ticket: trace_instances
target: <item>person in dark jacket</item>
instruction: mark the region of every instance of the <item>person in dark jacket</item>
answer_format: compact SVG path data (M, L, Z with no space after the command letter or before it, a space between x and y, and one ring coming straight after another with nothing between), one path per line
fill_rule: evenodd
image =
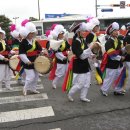
M20 33L23 38L23 39L19 47L19 54L22 61L22 66L24 67L25 75L26 73L25 84L23 90L23 95L27 96L27 92L28 90L36 94L40 93L40 92L36 90L38 80L39 76L38 72L34 69L34 65L33 63L42 50L42 48L40 44L35 40L36 28L34 24L28 21L24 21L26 22L22 22L23 27L21 28Z
M130 89L130 81L129 83L130 79L130 54L125 53L127 54L125 54L125 58L124 62L127 68L128 72L128 80L126 84L126 89L125 87L126 90ZM125 25L126 26L127 32L125 36L124 37L123 42L124 46L126 46L130 44L130 22Z
M107 28L106 32L108 36L109 34L109 37L105 44L105 48L107 56L106 70L106 73L105 78L101 87L101 92L103 95L104 96L108 96L108 91L111 86L113 86L114 83L118 76L120 75L123 68L123 63L122 61L124 60L124 56L122 56L122 50L123 44L118 38L118 36L119 24L115 22L114 22ZM121 87L116 86L115 85L114 94L118 95L122 95L124 94Z
M91 102L89 101L91 100L86 97L88 92L88 90L90 86L91 75L90 70L91 70L90 65L88 61L88 58L91 58L95 56L92 52L91 50L96 46L96 44L92 44L89 48L87 45L83 37L83 32L87 30L86 23L81 23L77 25L71 30L75 33L73 34L75 34L73 38L72 45L72 51L75 56L73 63L73 70L72 68L73 73L73 77L72 86L68 94L68 97L69 101L74 101L73 96L76 92L76 91L81 90L80 99L82 101L87 102Z
M5 83L5 87L10 90L12 90L11 86L10 85L10 80L11 76L9 75L11 75L9 65L9 59L10 57L9 56L11 52L11 48L7 45L9 44L6 44L4 39L5 35L5 31L0 28L0 89L2 89L2 84L3 80Z
M59 46L55 52L55 59L53 60L57 61L55 63L56 65L54 74L55 76L50 80L54 80L52 81L52 85L53 89L56 89L57 87L57 85L59 81L62 78L60 77L64 77L64 75L65 75L68 62L67 55L68 57L68 51L70 48L70 44L69 44L67 39L64 37L66 36L68 32L66 30L63 25L57 24L59 25L56 25L52 32L53 32L52 34L53 40L54 38L56 43L57 42L62 41L60 46ZM55 36L53 35L54 33L55 35ZM54 69L53 67L52 71ZM52 74L51 72L50 75ZM53 66L55 66L54 64Z

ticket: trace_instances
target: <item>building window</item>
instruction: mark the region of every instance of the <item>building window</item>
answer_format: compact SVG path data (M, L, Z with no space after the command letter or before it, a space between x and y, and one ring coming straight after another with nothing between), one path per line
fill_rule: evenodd
M42 27L40 26L38 26L36 27L37 31L37 36L41 36L42 34Z

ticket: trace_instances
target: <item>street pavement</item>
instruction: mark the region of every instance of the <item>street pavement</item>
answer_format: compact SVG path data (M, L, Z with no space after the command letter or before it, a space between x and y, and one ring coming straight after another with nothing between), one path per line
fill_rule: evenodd
M114 96L112 87L109 92L109 96L105 97L101 95L99 90L100 86L97 85L93 73L92 79L91 86L88 93L88 97L92 101L89 103L85 103L80 101L79 96L80 92L74 95L74 102L69 102L67 98L67 93L62 91L61 87L63 78L58 84L57 89L52 89L51 81L48 80L48 75L44 75L39 78L38 89L41 93L39 94L32 94L25 96L22 95L22 85L18 85L14 79L11 80L11 85L14 89L12 91L4 89L0 92L0 130L130 130L130 90L129 88L125 96Z

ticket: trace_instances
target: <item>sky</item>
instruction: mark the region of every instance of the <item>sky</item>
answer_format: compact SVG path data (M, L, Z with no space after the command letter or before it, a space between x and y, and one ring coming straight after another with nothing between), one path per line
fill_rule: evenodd
M93 16L97 15L96 14L95 2L96 0L57 0L39 0L40 8L40 14L41 19L44 19L44 14L58 14L66 13L75 14L87 14ZM16 20L18 21L22 20L30 18L28 17L33 17L38 18L38 0L0 0L0 12L1 16L3 14L8 17L14 22L15 22L14 17L18 17L20 18ZM101 11L102 8L111 8L113 7L107 6L101 6L97 8L97 12L99 17L117 17L130 16L128 12L130 12L130 7L128 7L124 9L120 9L119 7L114 8L113 12L104 13L102 12ZM120 4L120 0L97 0L97 4L100 5ZM125 0L126 4L130 4L130 0Z

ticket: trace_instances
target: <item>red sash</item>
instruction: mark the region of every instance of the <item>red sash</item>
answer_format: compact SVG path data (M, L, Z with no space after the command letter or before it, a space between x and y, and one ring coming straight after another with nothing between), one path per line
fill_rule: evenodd
M4 52L0 52L1 55L8 55L9 53L9 51L2 51Z
M36 56L38 53L38 51L33 51L31 52L27 52L27 56Z

